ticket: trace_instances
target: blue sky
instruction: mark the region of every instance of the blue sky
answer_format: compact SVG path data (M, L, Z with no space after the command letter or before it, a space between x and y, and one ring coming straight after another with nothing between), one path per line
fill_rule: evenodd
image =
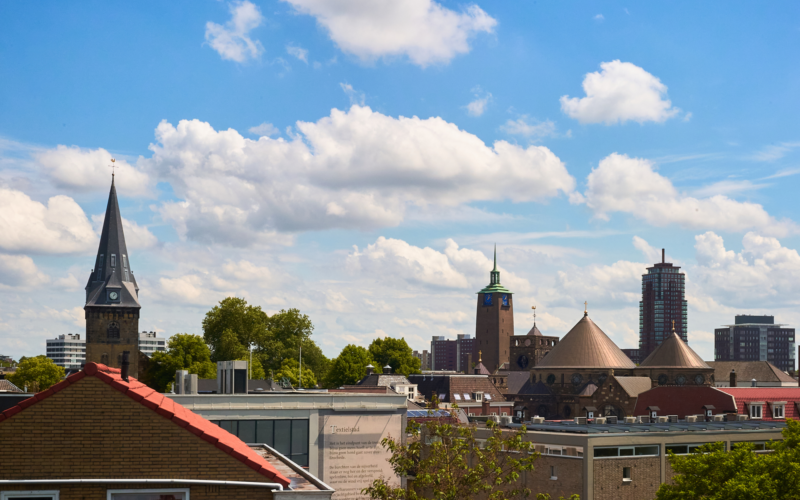
M479 2L286 0L248 2L2 3L0 11L0 352L16 356L42 353L46 337L83 330L82 289L93 259L110 180L109 157L118 158L117 182L134 269L141 288L142 330L200 333L204 311L231 293L271 311L297 306L314 320L317 340L332 357L347 343L367 344L378 335L404 336L415 349L426 349L431 336L474 332L475 292L487 283L492 245L497 242L503 281L515 294L517 333L530 329L530 305L538 305L540 329L561 336L579 319L586 299L593 319L623 348L637 345L640 276L664 246L670 259L686 269L690 344L706 359L713 359L713 329L741 313L774 313L780 322L799 324L800 263L796 195L800 169L800 63L800 8L796 3L678 2L669 5L608 2Z

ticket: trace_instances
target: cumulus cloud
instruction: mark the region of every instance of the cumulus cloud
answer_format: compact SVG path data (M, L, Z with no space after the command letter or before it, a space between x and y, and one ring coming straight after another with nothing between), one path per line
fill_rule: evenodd
M577 306L586 301L591 305L606 307L611 306L622 306L637 303L641 298L641 278L647 265L642 263L626 261L618 261L610 265L603 265L595 264L582 268L576 267L557 272L557 293L562 296L552 304L557 304Z
M510 200L516 202L542 202L559 195L573 193L575 182L558 157L545 147L522 147L499 140L489 147L477 137L440 118L393 118L356 105L348 111L332 110L331 115L316 122L297 122L298 133L291 141L262 137L257 140L246 139L234 130L215 131L207 122L182 120L176 127L164 121L157 127L153 155L147 164L165 180L169 180L181 201L165 203L159 208L162 216L173 223L184 238L243 246L271 236L277 231L289 232L335 228L376 228L400 224L408 207L453 207L481 200Z
M287 45L286 48L287 53L308 64L308 50L294 45Z
M528 115L524 115L515 120L509 119L505 124L500 127L503 132L513 135L519 135L530 139L535 140L554 135L556 128L555 124L551 120L542 121L538 121L527 116Z
M460 12L455 12L431 0L284 0L292 5L297 12L315 17L318 23L327 30L332 40L345 52L355 55L363 61L368 62L384 57L407 56L412 63L425 67L432 64L447 63L457 55L470 52L469 39L480 32L492 33L498 22L476 5L472 5Z
M485 93L478 87L474 89L476 98L465 106L467 112L470 116L479 117L484 113L489 103L492 99L492 93Z
M758 229L766 234L781 236L797 231L797 225L792 221L776 219L768 214L760 204L736 201L722 195L700 198L680 194L669 179L655 172L653 161L613 153L602 160L587 178L587 190L584 194L586 203L595 213L596 217L607 220L610 213L617 212L627 213L656 226L675 224L691 229L714 229L726 231L744 231L750 229Z
M364 106L365 102L365 96L364 92L359 91L355 90L351 84L345 83L340 83L340 87L344 93L348 96L351 105L357 105Z
M730 305L747 308L755 308L760 306L773 307L784 305L797 305L800 294L800 256L797 251L783 246L778 239L751 232L746 233L742 240L742 249L739 253L726 249L723 238L710 231L695 237L695 245L697 266L692 270L693 279L704 292Z
M276 135L280 135L280 130L271 123L264 122L256 127L251 127L248 131L252 134L260 136L264 136L271 137Z
M217 265L203 265L191 268L180 267L168 276L160 276L152 292L157 299L164 299L188 305L207 306L212 305L228 296L250 297L254 291L273 287L281 281L279 277L268 268L256 265L249 261L243 260L227 260Z
M32 259L25 255L10 255L0 254L0 289L5 288L15 288L32 289L49 282L50 279L48 275L40 271Z
M601 63L601 72L587 73L582 84L587 97L582 98L562 96L560 100L563 113L583 123L604 123L608 125L630 121L642 123L650 121L663 122L679 113L679 109L673 107L671 101L666 98L667 88L658 78L632 63L615 61Z
M476 290L486 285L493 265L492 260L478 250L459 248L458 244L451 239L446 240L444 252L429 247L421 248L399 239L380 237L361 251L355 246L353 253L348 255L347 268L352 273L370 276L378 280L426 287ZM504 285L515 292L524 292L530 290L530 284L524 279L497 266L501 272L501 280Z
M250 59L258 58L264 50L260 41L251 39L248 33L262 24L263 18L258 7L249 1L245 0L229 3L231 18L224 26L209 21L206 24L205 39L214 50L218 52L222 59L242 63Z
M111 163L112 154L103 148L89 149L60 145L55 148L42 150L33 153L34 160L57 187L79 191L108 190L110 186ZM152 184L147 173L133 166L123 159L118 159L115 163L115 173L119 191L127 196L153 196Z
M13 253L63 254L85 252L97 244L97 237L85 213L71 197L61 195L50 198L46 205L32 199L22 192L0 187L0 249Z

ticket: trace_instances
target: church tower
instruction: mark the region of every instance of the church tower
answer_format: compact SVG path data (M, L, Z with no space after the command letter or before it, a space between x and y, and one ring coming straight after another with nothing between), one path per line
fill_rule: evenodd
M476 331L477 349L482 351L483 363L491 374L504 363L509 361L510 340L514 333L513 305L511 292L501 285L499 272L496 263L496 246L494 256L494 268L490 273L490 284L478 293L476 320Z
M130 355L129 374L134 377L138 377L139 365L138 347L139 333L138 321L141 307L138 300L138 287L130 266L130 261L126 246L113 176L98 252L93 269L86 286L85 318L86 322L86 362L99 362L115 368L121 367L123 352L128 351Z

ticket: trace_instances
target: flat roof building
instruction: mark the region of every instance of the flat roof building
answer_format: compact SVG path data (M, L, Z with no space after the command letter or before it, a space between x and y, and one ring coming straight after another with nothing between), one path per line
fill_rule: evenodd
M782 371L789 372L795 370L795 329L783 324L775 323L774 316L760 315L736 315L734 324L715 329L715 361L767 361Z
M80 370L85 361L86 345L86 340L81 338L81 334L60 334L56 339L46 339L46 356L50 359L57 365L62 367L66 370Z
M151 358L154 352L162 352L166 350L166 339L160 336L154 331L146 332L148 331L142 331L139 335L139 339L138 346L139 350L147 356Z

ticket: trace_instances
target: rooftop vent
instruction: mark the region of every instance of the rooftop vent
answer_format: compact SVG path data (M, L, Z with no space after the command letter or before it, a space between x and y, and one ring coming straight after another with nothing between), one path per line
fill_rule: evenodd
M631 424L636 423L636 417L630 416L626 416L624 420L625 423L627 424Z
M581 425L585 425L587 420L586 417L575 417L574 420L576 424Z
M618 422L618 417L616 416L610 416L606 417L607 424L617 424Z
M607 417L597 417L594 419L594 423L597 424L606 424L607 419L605 418Z
M368 376L372 375L374 371L374 367L372 364L368 364L366 367L366 375ZM424 381L424 378L423 379Z
M696 423L697 421L697 416L693 415L687 415L686 418L686 422L689 423Z
M713 416L715 422L724 422L725 420L725 415L723 414L719 414Z
M532 419L532 423L535 424L543 424L545 420L544 417L536 416L535 415Z
M386 374L391 374L392 372L392 368L388 363L387 365L383 367L383 373Z

